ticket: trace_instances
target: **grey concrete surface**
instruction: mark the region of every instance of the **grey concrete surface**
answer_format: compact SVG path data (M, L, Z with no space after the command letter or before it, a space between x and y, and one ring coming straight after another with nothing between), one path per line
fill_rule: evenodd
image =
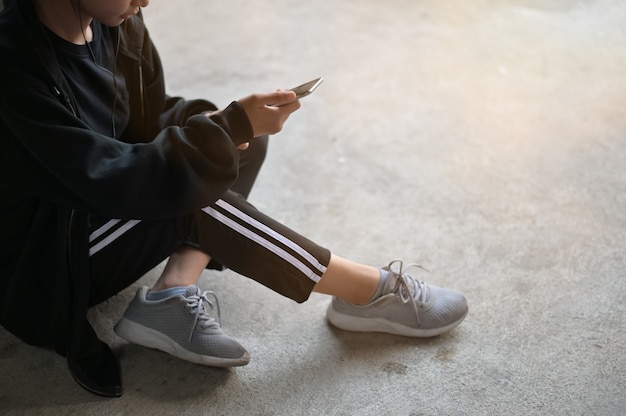
M247 367L226 370L198 367L122 341L111 331L137 286L155 281L158 268L118 296L94 309L90 315L102 336L118 351L124 372L125 394L118 400L92 396L73 383L61 358L49 351L27 346L0 328L0 415L626 415L626 255L626 3L620 0L460 0L318 1L186 0L182 2L155 0L144 12L165 64L170 92L190 97L208 97L222 106L249 93L289 87L321 75L327 79L272 140L270 155L251 199L261 209L343 256L378 266L396 257L418 262L430 270L426 281L463 290L470 302L470 315L460 327L441 337L419 340L387 335L347 333L331 328L324 319L328 298L318 294L300 306L234 273L205 272L200 283L220 294L224 328L248 347L253 359ZM33 293L30 309L44 293Z

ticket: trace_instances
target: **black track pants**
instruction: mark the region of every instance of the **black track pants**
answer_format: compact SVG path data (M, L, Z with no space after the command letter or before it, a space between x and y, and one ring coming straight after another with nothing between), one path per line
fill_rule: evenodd
M112 296L137 280L185 244L195 246L212 257L211 266L226 267L259 282L273 290L298 302L303 302L308 298L314 285L325 271L330 259L330 252L260 212L246 200L262 164L266 152L267 138L260 138L252 141L249 149L241 152L240 176L233 188L212 205L190 215L160 220L122 220L95 218L90 233L90 257L91 277L90 304L94 305Z

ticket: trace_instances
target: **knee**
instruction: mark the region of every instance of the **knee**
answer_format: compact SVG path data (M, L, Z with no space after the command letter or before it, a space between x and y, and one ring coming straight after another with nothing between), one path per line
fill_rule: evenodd
M256 164L262 164L266 158L269 139L268 135L255 138L251 141L248 149L244 151L246 158L250 160L251 163Z

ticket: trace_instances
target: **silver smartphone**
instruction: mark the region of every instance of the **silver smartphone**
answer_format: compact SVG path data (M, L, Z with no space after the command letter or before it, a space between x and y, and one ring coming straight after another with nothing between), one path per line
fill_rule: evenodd
M290 89L290 91L294 91L296 94L296 98L299 99L304 97L310 94L322 83L323 79L324 78L320 77L293 88Z
M293 88L289 89L289 91L294 91L296 94L296 100L306 96L310 94L320 85L324 78L320 77ZM283 106L291 103L286 103L278 106Z

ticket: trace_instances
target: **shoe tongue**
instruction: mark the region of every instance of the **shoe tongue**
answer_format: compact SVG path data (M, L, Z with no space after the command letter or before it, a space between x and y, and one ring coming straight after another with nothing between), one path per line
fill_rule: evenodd
M399 282L400 277L395 273L389 270L386 270L387 274L386 282L385 283L383 287L382 293L387 294L393 292L397 289Z
M401 276L389 270L387 280L383 289L383 293L387 294L388 293L394 292L399 289L400 286L404 284L399 281L402 280ZM428 301L429 293L427 289L418 283L413 277L407 276L408 284L407 290L409 287L411 291L416 291L412 294L415 299L420 298L421 291L425 290L425 297L424 301Z
M186 286L185 297L187 297L199 294L200 291L198 287L194 285Z

